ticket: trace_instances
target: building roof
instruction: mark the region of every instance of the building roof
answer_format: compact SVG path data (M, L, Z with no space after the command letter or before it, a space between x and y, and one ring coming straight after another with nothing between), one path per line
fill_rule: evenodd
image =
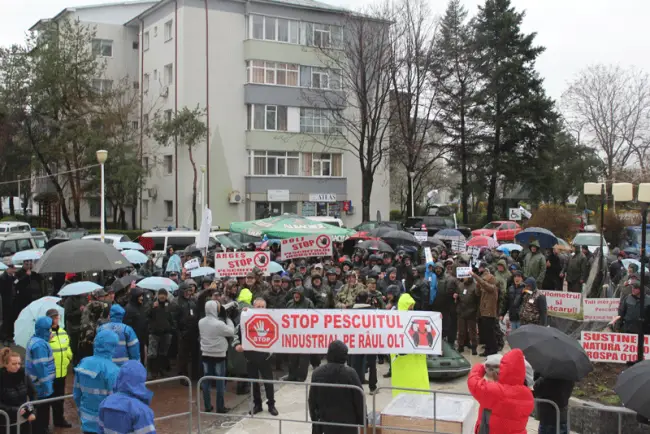
M65 8L60 12L52 18L41 19L38 21L31 27L28 29L31 31L37 30L40 25L55 21L67 13L76 11L81 10L97 8L119 6L142 5L150 4L154 5L160 1L156 0L129 0L127 1L110 2L90 5L85 5Z

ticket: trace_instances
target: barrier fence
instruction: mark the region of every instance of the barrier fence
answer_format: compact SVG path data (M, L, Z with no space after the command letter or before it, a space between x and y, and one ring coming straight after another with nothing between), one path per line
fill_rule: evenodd
M11 423L9 415L4 410L0 410L0 414L5 420L6 434L10 434L10 425Z

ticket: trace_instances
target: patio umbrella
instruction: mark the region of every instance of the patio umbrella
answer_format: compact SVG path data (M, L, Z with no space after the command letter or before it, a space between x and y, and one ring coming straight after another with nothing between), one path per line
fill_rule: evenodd
M420 243L412 234L404 231L395 230L391 230L380 237L387 242L394 245L408 245L420 247Z
M467 247L485 247L490 249L495 248L499 246L498 242L491 237L485 236L475 236L470 239L466 244Z
M434 234L434 238L441 239L439 240L454 241L454 240L463 241L467 238L459 231L455 229L443 229Z
M150 290L157 291L161 289L165 289L169 291L174 291L178 289L178 284L169 278L155 276L146 278L138 282L137 286L141 288Z
M386 242L378 240L370 240L366 241L362 241L357 244L354 248L359 248L367 250L374 250L385 253L394 253L394 250Z
M522 350L527 360L536 372L547 378L574 381L578 381L592 371L593 367L587 355L578 341L555 328L529 324L525 325L514 331L507 337L511 348L518 348Z
M387 234L395 231L395 229L387 226L378 226L368 231L368 235L371 236L376 237L380 237L382 238Z
M354 230L343 228L325 223L316 221L294 214L284 214L282 215L254 221L236 222L231 223L230 228L230 232L241 233L259 237L265 234L270 238L284 239L297 236L326 234L335 237L347 237L355 233Z
M527 228L515 235L515 241L522 245L527 246L533 241L535 240L539 242L541 248L551 248L558 243L558 238L550 231L546 229L537 227L531 227Z
M65 285L59 292L58 295L59 297L70 296L74 296L91 293L96 289L100 289L103 287L93 282L87 281L81 281Z
M634 411L647 418L650 418L650 360L644 360L625 370L618 376L614 390L621 399L624 406Z
M26 261L38 261L44 254L39 250L33 249L29 249L31 250L26 250L15 253L11 258L13 265L19 265Z
M132 250L143 251L146 249L140 244L135 242L127 241L125 242L119 242L114 244L114 247L119 250Z
M148 256L136 250L124 250L120 253L132 264L142 264L146 263L149 259Z
M131 282L137 281L143 279L143 277L138 275L132 275L130 274L115 280L110 286L117 292L131 285Z
M497 248L498 251L502 251L507 250L511 252L514 251L520 251L524 250L522 246L518 244L514 244L510 243L511 244L503 244L498 247Z
M443 240L436 238L432 237L428 237L426 241L422 241L421 244L422 247L429 247L434 248L432 247L440 246L445 247Z
M92 240L72 240L57 245L46 251L41 258L35 265L34 271L38 273L77 273L90 271L109 270L116 270L128 267L130 263L113 246Z
M65 324L64 317L64 309L57 304L61 299L58 297L46 296L34 301L21 311L16 320L14 325L15 331L14 340L18 346L26 348L29 339L33 336L35 329L35 323L38 318L45 316L47 311L51 309L55 309L59 312L61 324Z
M190 274L192 278L199 277L201 277L209 275L215 275L216 273L215 269L211 267L200 267L195 269L191 270Z

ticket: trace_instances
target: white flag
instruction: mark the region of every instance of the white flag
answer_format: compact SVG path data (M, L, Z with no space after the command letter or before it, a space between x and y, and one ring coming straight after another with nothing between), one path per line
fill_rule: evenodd
M496 229L493 233L493 239L498 242L497 237L497 233Z
M203 211L202 220L199 234L196 240L196 247L199 249L207 249L209 244L209 238L212 222L212 217L210 208L205 207Z

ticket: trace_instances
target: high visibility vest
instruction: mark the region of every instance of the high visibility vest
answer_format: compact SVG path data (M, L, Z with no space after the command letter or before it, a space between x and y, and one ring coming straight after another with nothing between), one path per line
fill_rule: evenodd
M68 334L60 325L57 332L52 331L51 339L49 343L51 347L53 354L56 370L56 378L61 378L66 376L68 372L68 367L72 360L73 356Z

